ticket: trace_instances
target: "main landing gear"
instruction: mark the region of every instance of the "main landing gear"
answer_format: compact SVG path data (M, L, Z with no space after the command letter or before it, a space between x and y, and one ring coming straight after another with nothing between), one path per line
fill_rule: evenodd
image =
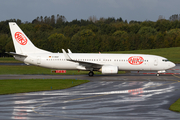
M91 77L95 74L93 73L95 72L91 71L87 74Z

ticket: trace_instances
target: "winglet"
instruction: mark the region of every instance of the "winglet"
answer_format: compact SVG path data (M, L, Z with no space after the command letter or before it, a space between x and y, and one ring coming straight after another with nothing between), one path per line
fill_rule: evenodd
M70 49L66 49L68 50L68 53L72 53Z
M68 59L69 61L72 60L69 56L65 51L63 48L62 51L67 61Z

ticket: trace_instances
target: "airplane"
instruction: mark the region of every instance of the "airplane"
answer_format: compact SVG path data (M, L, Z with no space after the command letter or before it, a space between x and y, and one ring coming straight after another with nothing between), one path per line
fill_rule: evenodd
M9 25L15 49L15 52L11 52L7 53L14 56L13 57L17 60L21 61L28 65L33 65L52 69L69 70L76 70L89 71L88 75L93 77L94 73L93 71L98 71L102 73L103 74L117 74L119 70L120 71L156 71L158 77L160 73L162 73L166 72L166 70L175 66L175 64L167 59L163 57L155 55L137 54L108 54L100 53L102 54L96 53L72 53L68 48L68 53L63 49L62 48L62 53L54 53L44 50L37 48L19 27L15 22L9 22Z

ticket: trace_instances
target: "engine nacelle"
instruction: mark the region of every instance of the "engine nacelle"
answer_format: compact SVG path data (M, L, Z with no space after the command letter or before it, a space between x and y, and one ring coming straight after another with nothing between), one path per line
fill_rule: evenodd
M117 74L118 72L118 67L116 66L102 66L102 67L99 71L103 72L101 73L104 74Z

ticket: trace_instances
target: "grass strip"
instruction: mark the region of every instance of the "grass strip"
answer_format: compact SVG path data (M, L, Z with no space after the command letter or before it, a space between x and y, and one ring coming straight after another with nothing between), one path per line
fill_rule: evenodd
M177 101L170 106L169 110L177 112L180 112L180 97Z
M13 58L15 57L0 57L0 63L24 63L20 61L19 61L15 59Z
M85 83L90 82L87 80L83 80L67 79L20 79L18 80L0 80L0 95L7 94L21 93L32 92L43 91L56 90L65 89L79 85Z
M89 71L85 71L71 70L66 70L66 73L51 73L51 69L39 67L37 66L30 66L22 65L24 66L16 65L0 65L0 72L1 76L3 74L47 74L56 75L54 74L61 75L82 75L82 74L86 75L90 72ZM126 73L123 71L119 71L119 74ZM100 72L96 72L95 70L94 74L101 74Z

